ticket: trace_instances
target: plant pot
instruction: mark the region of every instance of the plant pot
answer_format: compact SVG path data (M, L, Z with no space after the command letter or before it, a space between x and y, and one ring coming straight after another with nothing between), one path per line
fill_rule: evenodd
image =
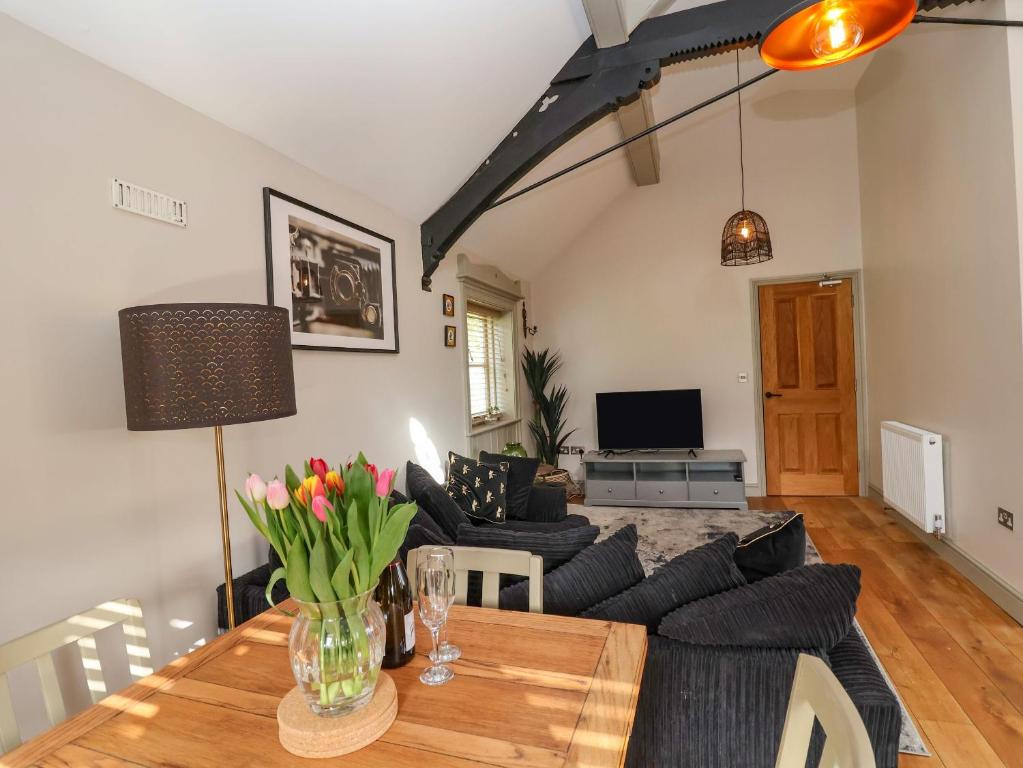
M373 697L384 653L385 641L385 624L383 614L373 598L375 584L372 589L346 600L324 603L296 601L299 610L289 636L289 654L294 677L309 707L314 714L327 717L346 715L367 704Z
M528 458L528 454L526 450L520 442L508 442L505 446L501 454L514 457Z

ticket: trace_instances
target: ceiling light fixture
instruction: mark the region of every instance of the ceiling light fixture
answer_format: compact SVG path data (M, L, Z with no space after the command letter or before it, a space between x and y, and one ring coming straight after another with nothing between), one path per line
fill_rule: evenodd
M773 254L770 233L765 220L760 214L746 209L745 200L742 118L742 96L738 89L739 155L742 196L741 210L727 220L722 236L721 259L722 266L740 266L760 263L773 259ZM736 48L736 64L737 82L741 83L739 64L739 50Z
M887 43L899 34L912 22L917 10L917 0L804 0L797 3L768 27L760 41L760 54L765 63L774 68L789 70L807 70L831 66L857 58Z

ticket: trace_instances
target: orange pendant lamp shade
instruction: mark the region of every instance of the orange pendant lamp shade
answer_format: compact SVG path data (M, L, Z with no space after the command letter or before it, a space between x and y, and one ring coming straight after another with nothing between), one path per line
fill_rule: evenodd
M872 51L893 39L909 25L917 11L917 0L804 0L773 22L763 35L760 45L760 54L766 64L776 69L791 70L817 69L848 61Z

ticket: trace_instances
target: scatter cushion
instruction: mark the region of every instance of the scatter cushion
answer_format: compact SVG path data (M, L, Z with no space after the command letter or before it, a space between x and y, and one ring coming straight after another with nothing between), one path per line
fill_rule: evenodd
M544 576L544 613L568 616L577 616L588 608L634 585L643 578L643 568L636 551L638 538L636 525L627 525L606 539L585 549L570 561ZM501 609L528 611L528 581L523 581L502 590L499 597L499 604Z
M847 636L851 627L860 588L860 570L856 566L821 564L803 567L685 605L666 616L659 626L658 634L693 645L809 649L827 652Z
M451 541L442 535L438 535L435 531L416 524L410 524L405 540L399 549L399 556L403 564L407 562L407 556L409 551L416 549L422 546L439 546L450 545Z
M466 515L476 520L502 524L506 519L507 505L508 462L503 462L492 466L450 452L448 458L448 477L446 491Z
M766 526L742 538L739 542L734 555L735 562L746 579L750 583L805 565L806 543L806 534L802 513L794 513L784 521Z
M583 613L584 617L646 625L649 633L655 633L663 617L682 605L732 589L747 583L733 561L733 555L738 539L733 532L678 556L658 568L648 577L629 589L594 606Z
M480 527L464 524L457 531L456 543L460 546L482 547L528 551L543 558L544 571L548 572L570 560L594 542L599 533L599 527L589 525L557 531L517 531L494 527Z
M409 461L406 466L406 479L408 494L432 519L445 535L453 541L457 535L459 525L465 524L469 521L462 509L450 498L444 488L422 467Z
M484 464L491 466L499 466L507 463L508 469L507 494L507 520L526 520L528 504L534 481L540 462L537 458L507 456L485 452L480 452L479 461Z

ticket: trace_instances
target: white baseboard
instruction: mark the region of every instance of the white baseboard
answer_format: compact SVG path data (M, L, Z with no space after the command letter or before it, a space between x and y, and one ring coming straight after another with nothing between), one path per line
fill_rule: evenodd
M1018 622L1023 625L1023 594L1009 584L983 564L961 548L948 536L938 537L926 533L902 515L884 504L882 492L872 484L868 484L868 496L882 506L887 513L975 585Z

